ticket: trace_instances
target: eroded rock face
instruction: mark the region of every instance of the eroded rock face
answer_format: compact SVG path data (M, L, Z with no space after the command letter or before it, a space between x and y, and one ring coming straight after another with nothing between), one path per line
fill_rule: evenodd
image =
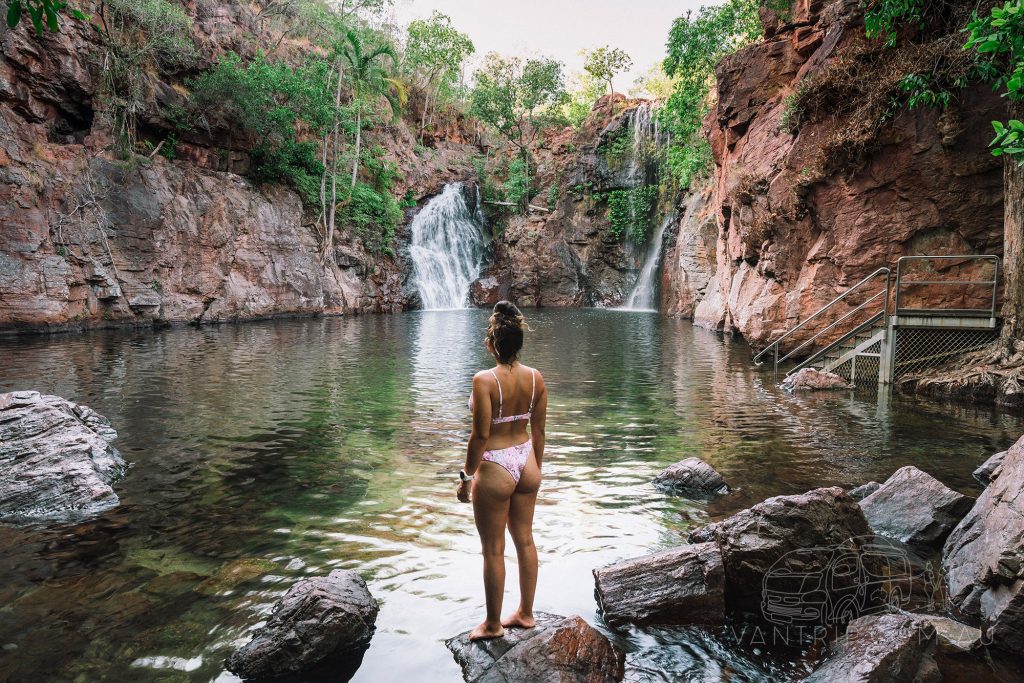
M326 576L304 579L292 586L276 605L267 624L257 631L250 642L233 653L226 661L227 669L245 679L262 679L307 671L331 659L357 655L369 642L374 632L378 606L361 577L355 571L338 569Z
M724 597L725 576L720 548L714 543L690 544L594 570L597 597L605 620L610 624L718 624L724 621L725 602Z
M833 683L837 681L872 683L928 683L941 681L942 677L935 660L937 642L935 630L928 620L908 614L885 614L861 617L850 622L845 635L839 640L837 652L804 680L815 683Z
M995 454L988 459L972 473L975 479L985 487L997 476L997 471L1001 466L1008 451L1003 451Z
M762 607L764 578L783 557L794 552L807 554L800 562L803 572L823 571L835 549L847 549L855 553L873 538L863 513L854 500L839 487L817 489L798 495L773 497L724 520L691 532L690 543L715 542L721 550L725 572L726 604L731 609L757 613ZM844 588L842 579L832 588Z
M950 489L928 474L913 466L906 466L898 470L874 492L859 502L871 528L877 533L913 545L940 544L968 511L973 502L970 498Z
M995 645L1010 652L1024 652L1024 437L1007 451L998 476L983 492L969 512L949 536L945 544L943 561L951 601L968 617L979 620L986 637Z
M727 492L728 488L724 479L712 466L697 457L691 457L674 464L665 469L654 478L653 483L655 487L672 493L707 496Z
M88 408L56 396L42 395L34 390L0 394L0 494L0 518L31 519L77 519L103 511L120 503L111 485L124 474L126 465L118 451L111 445L117 436L109 421Z
M837 374L807 367L786 378L781 385L783 389L790 392L797 391L838 390L851 388L850 382Z
M566 617L537 613L537 626L531 629L507 629L504 638L473 642L468 640L468 632L447 641L446 645L462 668L464 679L470 683L502 683L514 681L528 681L540 683L609 683L621 681L624 675L624 655L608 639L579 616Z

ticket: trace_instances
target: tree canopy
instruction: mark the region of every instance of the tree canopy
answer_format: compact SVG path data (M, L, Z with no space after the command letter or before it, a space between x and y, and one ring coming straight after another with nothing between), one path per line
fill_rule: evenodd
M609 46L602 46L592 50L584 51L584 71L595 79L608 85L609 94L614 94L613 78L618 74L629 70L632 66L632 59L626 52L618 48L613 48Z

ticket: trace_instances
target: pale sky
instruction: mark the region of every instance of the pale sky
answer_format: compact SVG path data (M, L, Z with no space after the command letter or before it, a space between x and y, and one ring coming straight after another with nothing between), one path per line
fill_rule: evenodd
M395 0L395 22L405 26L411 19L428 17L434 9L449 15L455 27L469 35L477 50L476 59L493 50L506 55L554 57L565 64L568 72L582 70L582 60L578 53L583 49L607 45L625 50L633 59L633 71L618 76L615 81L616 90L629 91L635 79L664 58L666 40L673 19L703 5L718 4L716 0Z

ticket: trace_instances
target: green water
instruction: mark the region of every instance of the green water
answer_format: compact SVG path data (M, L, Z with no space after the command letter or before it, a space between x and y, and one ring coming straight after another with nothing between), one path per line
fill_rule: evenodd
M382 603L377 632L353 681L458 681L459 671L442 641L478 623L482 615L481 563L470 508L456 503L453 493L468 427L467 399L471 376L488 361L480 342L486 312L470 310L168 330L0 340L0 390L33 389L85 403L110 418L120 435L116 444L134 466L116 487L122 505L98 518L76 526L0 527L0 680L228 681L222 659L265 617L274 601L296 580L338 567L356 568ZM1024 433L1020 418L977 407L951 407L896 398L880 406L872 394L788 395L776 389L769 375L751 366L749 349L682 322L648 314L589 311L528 311L532 328L524 361L543 371L550 390L548 445L535 531L541 562L538 610L580 614L603 629L593 596L592 568L678 543L690 529L773 495L881 479L913 462L952 486L977 495L970 470ZM786 680L807 666L799 656L739 646L697 629L649 629L612 634L628 652L626 680ZM664 496L648 484L660 468L692 454L711 462L737 490L709 504ZM516 602L514 555L510 557L508 607Z

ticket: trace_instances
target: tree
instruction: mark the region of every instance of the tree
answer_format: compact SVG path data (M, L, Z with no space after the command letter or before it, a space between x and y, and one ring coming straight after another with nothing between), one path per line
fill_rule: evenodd
M368 34L369 41L364 44L364 36L355 30L349 30L346 35L346 43L342 49L342 55L346 63L353 88L353 103L356 109L355 148L351 178L351 186L354 191L357 180L360 156L362 119L362 110L368 99L377 99L383 96L388 101L394 117L398 118L405 98L405 88L384 66L389 61L393 69L398 67L398 57L392 45L384 41L374 44L372 35Z
M629 70L632 66L632 60L626 52L618 48L612 48L608 46L602 46L593 50L583 51L584 61L584 70L595 79L607 84L610 94L614 95L613 78L619 73Z
M469 37L452 26L450 17L434 10L429 19L411 21L408 27L405 59L411 71L421 73L425 81L426 99L420 121L420 138L421 142L432 98L434 107L441 93L453 88L460 76L463 63L476 50Z
M490 53L485 58L483 67L475 72L475 86L471 94L471 111L480 119L493 127L512 144L517 148L529 175L529 148L537 134L536 115L541 108L557 104L564 92L561 62L547 58L530 59L524 62L517 58L504 58L496 53Z

